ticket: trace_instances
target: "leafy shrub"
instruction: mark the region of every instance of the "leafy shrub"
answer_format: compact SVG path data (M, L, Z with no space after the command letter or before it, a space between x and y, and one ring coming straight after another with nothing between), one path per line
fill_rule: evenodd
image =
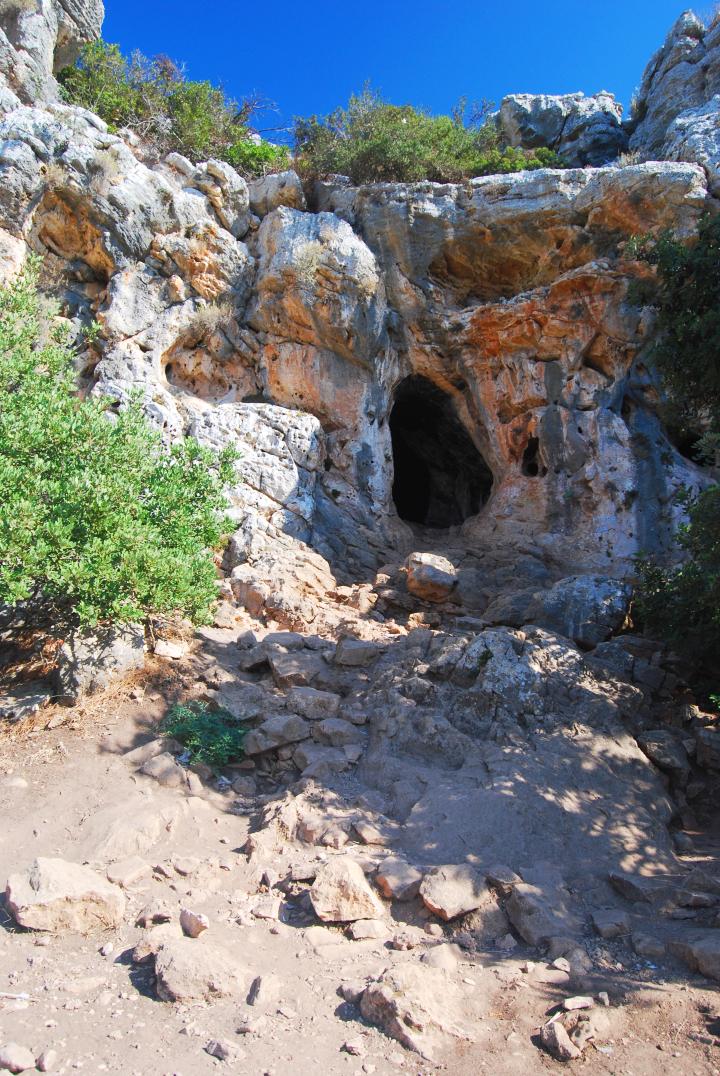
M563 167L563 161L552 151L545 148L527 151L502 146L495 123L482 117L479 122L465 124L461 108L452 116L435 116L409 105L398 106L387 103L374 91L366 88L363 93L351 97L347 108L339 108L324 118L297 119L295 128L296 167L308 176L347 175L354 183L431 181L452 182L471 177L547 167Z
M230 713L222 708L211 710L206 703L192 702L187 704L177 704L172 707L161 724L162 731L176 740L186 748L192 761L219 768L234 760L242 757L246 729L238 725Z
M289 157L286 147L254 140L247 123L257 103L248 100L240 105L209 82L188 80L173 62L162 56L149 59L136 51L128 60L116 45L100 41L86 45L76 65L63 70L58 77L66 101L97 113L114 131L129 126L159 157L176 150L195 162L212 157L227 161L246 175L260 175L288 167Z
M37 288L39 265L34 261L15 282L0 290L0 603L12 605L33 598L52 603L58 613L85 623L137 620L154 613L181 613L198 622L207 621L216 592L213 550L220 545L225 528L223 486L234 474L232 450L216 456L189 439L166 450L159 434L149 425L137 401L116 415L110 414L108 401L77 396L73 352L66 334L44 323Z

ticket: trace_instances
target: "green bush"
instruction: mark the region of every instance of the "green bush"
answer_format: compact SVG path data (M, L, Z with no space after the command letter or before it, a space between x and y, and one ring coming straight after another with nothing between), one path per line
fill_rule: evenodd
M706 217L701 221L696 242L684 245L668 231L656 238L642 237L630 243L627 253L656 266L657 280L652 301L658 310L657 339L651 351L671 400L668 416L680 434L692 434L698 455L717 464L720 429L720 217ZM638 609L647 629L667 641L700 667L716 665L720 657L720 486L713 485L696 495L684 490L679 499L688 516L677 538L683 561L678 568L668 568L647 559L639 563ZM705 431L697 442L697 430Z
M87 108L101 117L114 130L129 126L159 157L176 150L195 162L212 157L226 161L247 175L260 175L289 167L289 155L286 147L254 142L247 123L254 107L250 101L240 105L209 82L188 80L173 62L162 56L149 59L137 51L127 60L117 45L94 42L85 46L76 65L65 69L58 76L65 99L70 103Z
M453 116L435 116L409 105L398 106L387 103L374 91L367 89L361 94L351 97L347 108L339 108L325 118L296 119L295 132L296 168L311 177L339 174L348 175L353 183L433 181L454 182L471 177L547 167L563 167L563 161L550 149L526 151L505 147L501 144L496 126L490 119L466 125L460 108Z
M246 729L238 725L230 713L222 708L211 710L206 703L192 702L187 704L174 704L160 725L162 731L182 744L188 750L192 762L201 762L216 769L242 757Z
M0 290L0 603L10 605L34 599L52 603L57 614L84 623L139 620L150 614L179 613L199 622L208 621L216 590L213 550L219 547L227 526L223 488L234 472L232 450L216 456L189 439L168 449L143 415L138 401L114 416L105 400L77 396L73 352L66 335L45 325L37 291L38 263L33 261L15 282Z

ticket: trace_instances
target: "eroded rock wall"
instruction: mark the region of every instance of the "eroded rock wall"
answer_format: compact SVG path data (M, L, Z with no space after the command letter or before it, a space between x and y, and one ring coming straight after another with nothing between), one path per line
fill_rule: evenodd
M521 173L454 184L376 185L354 189L340 178L305 194L293 172L248 184L230 166L214 160L195 166L178 154L148 164L139 146L110 133L101 119L54 101L47 83L32 105L15 101L0 123L0 250L4 275L14 273L30 249L45 257L45 280L77 324L97 319L102 336L82 357L85 384L120 405L139 389L149 415L172 437L188 431L215 447L232 440L244 455L232 497L237 527L229 568L288 557L288 540L325 558L339 577L370 578L391 551L416 541L395 510L390 419L399 384L414 375L439 389L492 473L492 492L479 513L464 522L460 538L471 548L531 552L555 574L588 569L623 575L637 551L667 549L678 518L674 494L703 480L702 473L672 447L656 415L658 393L647 364L653 312L628 302L628 281L644 269L624 256L631 235L670 228L689 238L713 201L703 166L685 161ZM42 6L47 37L66 50L94 33L100 8L81 5L69 33L70 3Z

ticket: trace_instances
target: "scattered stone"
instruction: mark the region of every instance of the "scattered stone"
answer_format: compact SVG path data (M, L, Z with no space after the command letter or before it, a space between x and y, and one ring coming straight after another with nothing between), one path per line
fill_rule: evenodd
M164 901L160 900L156 900L145 906L138 915L135 925L145 928L158 924L168 923L172 918L172 912L168 904Z
M517 947L517 941L512 934L508 933L497 940L496 944L498 948L504 951L510 951Z
M364 1045L359 1037L354 1039L348 1040L343 1044L342 1049L344 1051L352 1056L364 1056L365 1052Z
M53 1049L49 1049L42 1052L37 1059L36 1066L39 1071L47 1073L52 1071L56 1068L58 1060L58 1053Z
M86 867L59 859L37 858L29 869L22 873L11 875L7 882L6 895L7 908L20 925L29 929L58 933L69 931L81 933L116 928L121 924L125 913L126 901L121 890Z
M665 944L656 937L638 932L633 932L631 938L634 951L640 956L653 960L658 960L663 959L666 955L666 949Z
M594 1005L594 1001L592 997L578 995L564 999L563 1004L563 1009L568 1012L578 1010L591 1009Z
M542 1027L540 1033L540 1041L547 1052L557 1060L562 1061L574 1060L581 1057L582 1051L574 1045L563 1025L558 1020L551 1020Z
M257 781L253 776L247 775L240 775L233 780L232 789L235 794L239 796L251 798L257 794Z
M267 1017L261 1014L253 1015L242 1018L236 1030L239 1035L261 1035L267 1027L268 1023Z
M347 745L364 744L365 737L361 729L356 725L340 718L334 717L321 720L315 724L312 731L313 737L316 741L335 747L343 747Z
M513 926L524 940L530 945L537 946L547 944L550 938L560 935L566 935L571 930L579 929L579 925L566 909L559 887L555 889L523 882L514 887L505 907L508 916Z
M424 927L424 931L429 935L435 937L443 937L444 933L443 929L439 924L432 922L427 922Z
M151 777L164 787L173 788L183 787L186 783L186 771L169 752L164 752L151 758L140 767L140 772L144 775Z
M378 887L383 896L391 900L408 901L413 899L418 895L423 876L420 871L413 867L404 860L397 858L387 858L382 864L376 874L375 879Z
M155 642L154 653L156 657L174 660L180 660L187 654L188 648L187 644L178 640L173 640L159 639Z
M352 667L366 667L373 663L379 655L380 649L376 644L346 637L338 642L334 656L334 662L338 665Z
M340 696L334 693L320 690L310 687L294 687L289 691L287 696L289 708L309 721L321 721L327 718L333 718L337 716L340 703Z
M460 864L437 867L426 874L419 888L420 897L430 911L447 921L477 909L488 899L488 890L481 876L470 866Z
M359 820L353 823L353 829L364 845L385 846L388 842L387 836L381 832L378 828L370 823L363 820Z
M255 901L252 907L252 914L257 918L267 920L279 920L282 903L282 898L276 895L268 894L261 897Z
M246 1055L244 1051L228 1040L211 1040L204 1048L205 1052L211 1056L223 1062L235 1062L240 1060Z
M30 1069L35 1069L36 1063L34 1054L27 1048L12 1042L10 1042L0 1047L0 1070L6 1070L14 1074L18 1074Z
M487 870L485 874L486 882L503 897L509 896L514 886L522 882L522 878L509 868L503 865L499 865Z
M352 1004L358 1004L367 985L366 980L352 980L341 984L339 988L339 992L343 999Z
M208 917L201 913L196 913L186 908L182 908L180 914L180 925L185 936L192 938L198 938L205 931L209 928L210 924Z
M300 744L295 750L293 756L293 762L302 772L303 778L314 778L321 780L348 769L350 762L345 753L342 749L310 742Z
M457 968L458 963L462 961L463 957L462 951L459 945L452 943L442 943L426 951L421 958L422 963L434 968L450 972L454 972Z
M386 925L383 921L362 919L351 923L347 931L348 936L354 940L358 941L363 940L378 940L387 938L388 934L388 930Z
M371 1023L379 1026L409 1049L432 1061L446 1044L446 1035L473 1039L470 1023L463 1028L464 1011L460 989L443 971L422 964L406 963L386 970L380 977L369 984L362 996L360 1006L363 1017Z
M625 912L614 909L599 909L592 913L593 926L597 934L604 939L613 939L630 933L630 921L628 916Z
M149 863L137 856L133 856L112 864L106 871L106 875L109 881L124 888L128 888L141 881L152 873L152 869Z
M243 746L245 753L250 756L259 754L286 745L296 743L309 738L311 733L311 727L303 718L296 714L277 714L267 719L256 729L251 730L245 738Z
M254 979L250 987L247 998L247 1004L251 1006L264 1007L277 1000L280 992L280 983L276 976L269 974L268 975L258 976Z
M206 1001L221 997L241 997L247 994L247 973L225 950L202 939L198 940L182 937L166 940L158 949L155 959L156 989L160 1000L175 1002Z
M347 922L362 919L374 919L383 917L382 903L370 887L359 864L346 856L336 858L318 870L315 880L310 890L310 899L317 916L324 922Z
M175 856L172 861L172 867L176 873L183 877L189 877L197 871L201 864L201 860L195 857L185 856Z

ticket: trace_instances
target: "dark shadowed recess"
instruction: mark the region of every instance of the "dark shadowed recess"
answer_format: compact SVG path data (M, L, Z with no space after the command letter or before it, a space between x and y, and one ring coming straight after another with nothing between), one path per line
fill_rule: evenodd
M399 516L406 521L440 529L460 524L469 517L477 514L490 495L493 479L491 471L458 417L451 397L424 377L413 375L402 381L397 390L390 420L394 462L393 497Z

